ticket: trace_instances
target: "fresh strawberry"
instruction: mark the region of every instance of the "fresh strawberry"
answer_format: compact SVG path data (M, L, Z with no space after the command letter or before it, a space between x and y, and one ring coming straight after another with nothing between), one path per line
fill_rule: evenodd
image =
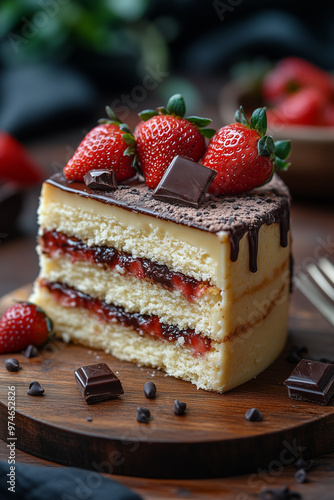
M235 115L236 123L221 128L213 137L203 159L202 164L217 171L217 174L210 187L209 192L218 196L223 195L236 194L248 191L269 181L274 173L275 167L282 170L288 169L289 164L284 160L288 157L290 150L290 141L282 141L274 142L271 136L266 136L267 123L265 107L255 110L249 122L241 106Z
M6 132L0 131L0 179L7 181L13 181L21 187L42 183L46 176L42 168L30 156L27 151L16 139Z
M262 91L265 102L275 105L300 88L308 87L317 88L326 99L330 99L334 91L333 79L329 74L307 61L296 57L289 57L280 61L266 76L263 81L262 87Z
M326 100L323 94L316 88L310 87L306 87L298 90L290 95L271 110L268 110L268 125L273 128L278 125L282 124L295 125L320 125L323 119L324 112L326 105Z
M52 330L52 323L40 307L30 303L18 302L8 308L0 319L0 353L12 353L21 351L31 344L37 347L42 346L47 340L49 335Z
M184 99L179 93L170 98L167 105L167 109L163 108L159 108L156 110L146 110L138 114L142 120L136 128L135 135L138 159L147 185L153 189L157 186L167 168L176 155L188 157L197 162L201 159L205 151L206 146L204 137L210 137L214 134L214 129L209 129L203 128L212 123L210 119L195 116L184 118L186 109Z
M134 168L135 156L135 143L134 138L127 125L121 122L112 111L110 107L106 107L108 119L99 120L100 125L93 128L84 138L73 156L64 168L64 175L70 180L83 181L84 175L89 171L93 169L107 169L115 172L117 181L122 181L134 176L137 170Z

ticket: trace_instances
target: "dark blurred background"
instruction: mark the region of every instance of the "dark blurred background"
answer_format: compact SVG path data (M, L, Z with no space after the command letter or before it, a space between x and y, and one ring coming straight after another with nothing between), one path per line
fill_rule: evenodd
M197 112L202 103L217 106L219 89L232 72L236 72L246 63L264 64L287 55L301 56L328 70L334 69L334 2L275 1L245 0L99 0L0 0L0 128L8 131L24 141L77 127L84 129L93 125L103 112L105 104L112 104L123 118L146 107L150 102L162 104L173 91L186 93L188 112Z

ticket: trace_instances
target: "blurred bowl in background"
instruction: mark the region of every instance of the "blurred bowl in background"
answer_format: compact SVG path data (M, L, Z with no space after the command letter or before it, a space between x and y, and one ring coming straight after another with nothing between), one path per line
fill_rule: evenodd
M273 136L274 140L291 139L291 154L289 159L291 166L287 172L280 172L280 176L288 185L293 195L313 197L333 197L334 191L334 127L278 125L268 129L268 134ZM263 106L260 94L249 84L238 81L232 81L224 86L220 94L219 103L220 115L224 125L234 122L235 111L242 105L248 116L255 108Z

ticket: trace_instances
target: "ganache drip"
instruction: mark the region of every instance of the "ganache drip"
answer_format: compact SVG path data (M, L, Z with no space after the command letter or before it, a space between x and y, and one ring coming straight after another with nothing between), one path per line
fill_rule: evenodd
M258 272L257 271L258 239L259 231L262 225L266 224L269 225L273 223L278 223L280 226L280 245L283 247L287 247L288 243L288 237L290 216L290 212L288 200L286 200L286 205L277 209L267 217L267 220L262 220L259 224L248 227L245 225L241 225L237 228L233 228L233 231L230 231L229 235L231 248L231 253L230 257L233 262L237 260L239 253L239 247L240 241L244 235L248 232L249 258L249 268L252 273Z

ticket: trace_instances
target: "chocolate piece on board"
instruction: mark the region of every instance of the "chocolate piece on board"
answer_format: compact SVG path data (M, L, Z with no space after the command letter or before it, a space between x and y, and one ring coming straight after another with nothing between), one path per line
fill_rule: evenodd
M38 381L34 381L30 383L28 392L27 393L28 395L33 396L41 396L44 394L45 390L43 389Z
M116 176L114 171L94 169L89 171L84 177L84 181L87 186L92 189L103 190L111 191L117 189L117 181Z
M289 397L296 400L306 401L326 405L334 394L334 364L325 363L317 361L302 359L285 382L284 383L288 388Z
M97 363L99 364L90 365L81 367L74 372L79 389L85 401L89 404L111 399L124 393L121 383L117 376L113 373L106 363Z
M15 358L10 358L5 361L5 365L6 369L10 372L16 372L20 370L20 366L19 361Z
M146 398L150 399L154 399L156 395L156 386L153 382L149 381L144 384L144 388L143 388Z
M198 208L216 174L214 170L203 166L191 160L177 155L172 161L163 176L160 182L153 193L153 198L168 203L188 206Z

